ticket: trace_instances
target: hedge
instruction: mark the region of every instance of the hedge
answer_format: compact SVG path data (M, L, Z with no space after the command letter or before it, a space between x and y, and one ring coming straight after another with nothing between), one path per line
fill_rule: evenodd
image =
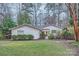
M13 35L12 38L14 40L32 40L33 39L33 35Z

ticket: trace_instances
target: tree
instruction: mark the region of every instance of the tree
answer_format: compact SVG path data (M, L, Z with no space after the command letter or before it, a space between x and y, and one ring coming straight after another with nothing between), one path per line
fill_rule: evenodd
M3 23L4 20L5 22L5 19L3 19L6 15L10 15L10 9L7 3L0 3L0 14L1 18L0 16L0 22L1 24L0 25L4 24Z
M48 3L46 5L45 9L46 9L46 11L48 15L47 17L49 19L45 21L48 21L51 22L51 24L53 24L53 21L55 21L56 23L54 23L56 25L58 26L61 27L62 24L64 25L66 25L62 23L61 19L60 19L60 16L62 12L63 12L67 14L67 8L64 8L65 7L65 4L62 4L62 3L51 3L52 4ZM63 20L65 20L64 18ZM49 22L48 24L50 24ZM51 18L51 17L53 17ZM54 20L52 21L52 20ZM52 16L51 16L52 15ZM52 21L52 22L51 21ZM65 22L65 21L64 21Z
M37 24L38 18L37 20L38 12L40 9L41 4L40 3L36 4L38 3L33 4L32 2L32 10L33 12L32 13L34 20L33 19L34 23L34 27L35 26L39 25Z
M13 21L10 17L6 16L5 15L4 20L5 20L1 26L0 27L0 38L3 39L7 36L5 35L9 35L7 33L11 32L10 31L9 29L15 27L16 25L15 21L14 23Z
M15 27L16 25L15 21L14 23L13 21L10 17L6 16L5 16L4 20L6 21L3 22L2 29L3 31L7 31L11 28Z
M75 25L73 24L73 20L72 17L69 17L69 22L70 26L71 26Z
M55 3L50 3L52 4L48 3L47 3L45 7L46 13L47 11L46 21L46 25L50 24L50 21L52 24L51 20L53 19L49 18L52 16L50 16L50 12L51 10L53 14L54 12L52 11L55 11Z
M20 18L18 20L18 25L27 24L31 24L31 22L27 13L25 12L21 12L20 14Z
M75 36L75 40L78 41L79 37L78 26L78 22L76 10L76 4L74 3L66 3L66 7L67 6L70 13L70 17L71 16L73 20L74 28L75 35L73 36Z
M19 14L19 18L20 18L22 14L20 13L24 11L26 13L27 13L26 17L27 15L30 16L31 16L32 20L33 18L33 22L30 22L34 24L33 25L37 26L37 14L38 16L37 12L39 11L40 6L39 2L38 4L36 3L32 4L34 3L24 3L20 4L20 6L19 11L20 9ZM30 18L30 17L28 17L31 21L32 21ZM19 19L18 18L18 20L19 20Z

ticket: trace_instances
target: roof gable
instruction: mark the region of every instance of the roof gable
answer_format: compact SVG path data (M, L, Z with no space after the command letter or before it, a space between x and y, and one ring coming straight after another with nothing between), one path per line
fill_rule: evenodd
M47 26L43 28L43 30L47 29L54 30L63 30L60 28L55 26L49 25L51 26Z
M22 24L24 25L20 25L16 27L9 29L12 30L17 29L22 27L25 26L35 29L41 31L40 29L29 24Z

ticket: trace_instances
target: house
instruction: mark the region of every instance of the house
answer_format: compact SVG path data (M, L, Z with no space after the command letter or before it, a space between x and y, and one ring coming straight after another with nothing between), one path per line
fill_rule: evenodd
M41 29L38 29L38 28L28 24L23 24L25 25L20 25L16 27L9 29L11 30L11 34L12 36L15 35L24 35L22 34L29 35L33 35L35 37L32 39L39 39L40 37L40 33L43 32L45 32L43 33L47 36L49 36L49 34L54 33L52 34L56 34L57 31L61 31L62 29L56 26L50 25L51 26L46 26Z
M41 30L31 25L25 24L23 25L21 25L10 29L11 31L11 35L24 35L22 34L29 35L33 35L34 37L34 39L39 39L40 37Z
M43 27L42 31L46 34L44 35L48 35L47 36L52 33L53 33L55 36L57 31L61 31L62 29L58 27L53 25L50 25L48 26Z

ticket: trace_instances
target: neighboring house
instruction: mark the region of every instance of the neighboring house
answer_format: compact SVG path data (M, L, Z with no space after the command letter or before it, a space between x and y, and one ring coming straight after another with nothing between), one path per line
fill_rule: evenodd
M47 36L52 33L55 34L56 34L57 31L61 31L62 29L56 26L50 25L51 26L47 26L42 29L42 30Z
M34 39L39 39L40 37L41 30L37 28L32 26L33 25L24 25L26 24L15 27L9 30L11 30L11 35L21 35L26 34L24 35L29 35L29 34L34 36Z

